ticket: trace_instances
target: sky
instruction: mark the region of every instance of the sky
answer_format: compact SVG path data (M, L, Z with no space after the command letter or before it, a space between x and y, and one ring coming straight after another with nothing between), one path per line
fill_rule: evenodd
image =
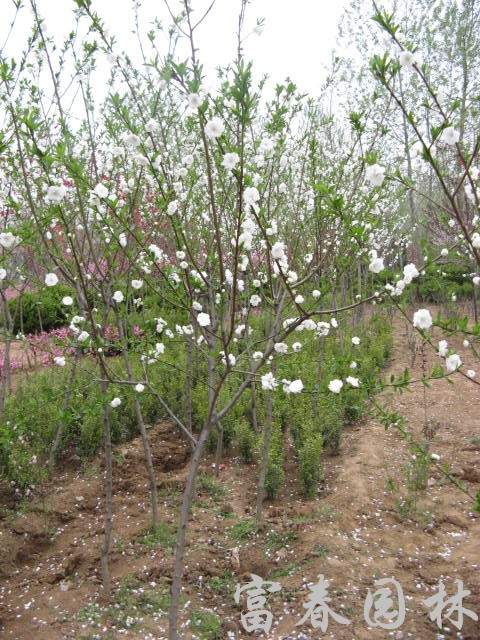
M253 60L258 73L268 73L272 82L282 81L288 76L303 90L318 95L336 38L338 22L346 0L252 0L247 9L246 31L252 33L246 39L244 48L247 59ZM206 20L198 30L198 47L208 78L213 80L215 76L214 70L217 65L229 62L234 56L236 45L235 36L240 0L216 0L216 4ZM133 24L132 0L93 0L93 7L104 19L110 33L116 35L119 50L125 49L134 60L138 59L138 44L132 32ZM72 27L73 0L37 0L38 9L45 22L48 33L60 43ZM27 39L31 22L30 0L24 0L24 7L6 49L10 55L19 56L22 45ZM170 20L163 0L142 0L141 21L142 31L147 32L152 18L156 16L166 25ZM14 11L12 0L0 0L2 19L0 23L0 48L4 42ZM209 0L190 0L196 15L200 16L209 4ZM259 36L251 32L258 18L265 18L264 32ZM180 5L179 0L168 0L174 14Z

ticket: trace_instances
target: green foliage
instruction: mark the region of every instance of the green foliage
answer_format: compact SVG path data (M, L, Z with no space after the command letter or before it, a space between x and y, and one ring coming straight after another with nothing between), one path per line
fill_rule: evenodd
M243 520L235 524L228 530L228 534L231 539L238 542L244 541L249 539L255 534L256 530L256 524L254 520Z
M128 388L111 385L104 397L97 381L99 373L91 361L84 359L78 368L67 411L63 410L64 398L70 374L68 368L51 368L33 373L26 378L19 380L16 391L6 399L4 419L0 424L0 474L22 491L42 480L46 474L44 462L48 456L58 425L63 423L63 436L59 452L60 456L73 453L86 458L95 454L102 442L104 405L117 395L122 398L122 404L114 410L110 410L111 435L114 443L123 442L139 434L134 406L134 391ZM182 389L178 390L178 377L166 376L160 367L151 367L150 378L153 386L175 412L182 402ZM140 401L145 421L151 424L167 417L165 410L153 395L146 392L140 396L136 396ZM123 377L122 360L110 357L109 365L119 378ZM133 375L141 379L143 375L140 364L134 364Z
M456 296L458 300L472 298L474 288L469 275L472 269L467 263L456 262L442 263L435 262L427 265L422 275L406 288L400 299L433 304L444 304L452 301L452 296ZM374 276L374 284L379 288L383 287L388 283L395 283L397 272L387 268ZM426 253L432 252L430 247L424 247Z
M323 441L320 434L311 434L306 439L299 452L300 476L305 497L310 498L314 497L319 482L323 476L323 471L321 459L323 445Z
M390 356L392 346L391 325L383 314L374 314L363 327L358 327L354 334L346 327L341 328L342 341L333 334L319 341L302 333L302 351L280 360L278 378L293 379L298 371L302 371L302 380L306 389L313 389L313 393L303 393L296 396L276 394L274 404L275 423L283 425L283 432L291 433L298 458L299 475L304 492L307 497L313 496L322 478L322 451L337 454L340 449L343 426L359 420L366 410L369 395L378 391L377 375ZM283 470L280 461L282 431L278 427L272 440L273 454L270 461L268 479L271 484L270 497L277 495L282 481ZM334 378L344 379L348 376L358 376L360 383L359 389L345 384L339 396L328 391L328 382ZM361 338L360 346L352 346L351 335L357 335ZM357 364L356 370L349 367L354 360Z
M256 441L256 434L246 419L241 418L237 424L236 433L236 440L242 462L249 465L253 460Z
M46 287L40 291L27 291L17 298L13 299L9 301L9 309L14 325L14 333L21 332L25 334L36 333L43 331L47 331L67 325L68 321L69 308L61 303L62 297L75 295L71 288L63 285L58 285L54 287Z
M475 512L480 513L480 491L478 492L477 493L475 499L474 510Z
M277 497L283 481L284 433L291 433L299 462L299 472L306 494L310 495L321 476L321 464L316 470L312 461L321 447L330 452L339 452L343 424L356 420L364 413L369 394L377 390L377 374L391 351L390 325L382 315L374 315L363 328L355 330L361 338L360 346L352 348L348 328L342 327L342 341L334 334L319 340L308 331L301 334L302 350L278 361L278 379L294 379L300 374L306 388L313 391L293 396L279 392L274 395L274 417L265 489L269 498ZM67 411L63 410L64 398L70 374L69 366L38 371L18 380L16 390L6 401L4 419L0 424L0 474L22 492L41 481L46 476L46 461L58 426L63 423L63 435L58 456L76 454L85 459L95 454L102 442L104 406L116 395L122 398L122 404L110 412L112 442L123 442L138 434L134 403L134 397L139 399L146 424L152 424L168 416L156 396L146 391L138 396L130 387L110 385L104 397L97 382L100 374L92 360L84 358L79 366ZM150 367L149 375L152 386L176 414L183 416L184 409L186 352L181 348L171 348L162 357L162 362ZM226 450L235 442L244 463L253 462L258 447L258 437L251 425L252 396L248 388L240 400L222 421ZM200 428L207 415L208 398L204 366L197 362L194 366L192 398L194 428ZM360 389L345 388L338 396L328 390L328 381L336 377L344 379L353 374L361 379ZM240 374L232 374L221 392L219 400L220 409L228 403L243 378ZM110 357L108 365L120 380L125 377L122 358ZM204 490L216 500L221 498L223 487L204 479ZM257 419L261 424L265 417L265 397L257 390ZM143 379L142 363L132 360L134 379ZM161 308L159 299L157 313L172 325L173 319ZM358 361L358 371L349 369L352 360ZM140 338L148 349L150 336ZM264 320L254 319L260 327ZM289 341L299 340L296 334Z
M450 263L446 264L431 264L425 270L425 274L419 278L416 287L415 292L416 298L422 302L440 304L452 301L452 296L456 296L459 299L468 299L472 297L473 293L473 285L471 279L468 274L471 270L468 265L455 263Z
M318 397L316 408L319 432L322 434L323 445L333 454L338 454L340 449L341 437L343 426L343 410L341 398L331 395Z
M205 493L211 498L215 501L217 501L224 497L226 493L225 487L221 485L221 483L213 477L207 474L199 474L197 481L197 487L200 492Z
M76 618L78 622L96 626L108 622L108 626L113 626L116 630L120 629L124 630L136 628L144 621L145 616L157 617L165 615L170 605L170 595L166 584L160 584L154 587L147 586L133 575L128 575L121 582L113 597L111 606L103 607L98 602L92 602L78 611Z
M266 540L266 547L269 552L277 551L291 544L298 539L298 534L294 531L290 530L284 531L271 530L267 535Z
M146 533L139 538L139 543L149 548L153 548L160 547L164 549L172 549L175 542L175 529L170 525L166 523L160 523L154 528L149 528Z
M217 594L220 594L225 597L230 597L233 595L235 588L235 578L233 574L229 571L225 571L221 576L214 576L209 579L207 583L208 588Z
M268 498L273 499L277 496L284 480L283 459L283 436L280 425L275 423L272 427L269 456L265 482L265 491Z
M407 488L411 492L426 490L431 463L431 457L428 452L418 449L414 456L411 459L405 466L405 472Z
M190 625L192 632L201 640L221 640L222 636L220 619L217 615L210 611L202 610L193 610L191 614Z

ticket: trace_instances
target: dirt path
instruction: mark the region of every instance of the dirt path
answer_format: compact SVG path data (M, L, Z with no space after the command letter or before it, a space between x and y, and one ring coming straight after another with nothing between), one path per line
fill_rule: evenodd
M218 482L208 474L210 461L206 461L193 514L188 548L184 609L187 617L194 619L193 629L184 627L184 639L232 638L241 614L233 602L234 584L246 581L249 571L279 580L283 590L269 599L275 621L269 638L329 638L339 640L394 638L426 640L455 637L471 640L480 639L480 624L466 618L461 635L449 621L441 632L429 618L421 601L433 594L441 577L450 596L459 578L471 592L464 605L480 614L480 516L473 513L471 500L442 480L441 474L432 467L427 473L428 489L412 494L407 492L405 467L413 458L396 430L387 431L372 418L345 431L341 455L325 459L325 485L316 500L302 501L293 471L296 462L288 454L285 485L279 500L266 508L268 526L259 536L251 530L256 470L228 459ZM1 638L20 640L102 639L163 640L172 561L171 542L189 451L168 424L150 430L158 473L163 528L155 537L145 535L149 523L147 485L139 440L116 449L115 538L112 566L116 589L113 606L108 607L101 602L97 565L102 529L101 461L93 461L87 469L66 471L21 515L6 514L0 526L2 580L0 590ZM472 494L480 489L480 427L476 387L460 378L453 385L437 380L427 393L428 413L436 431L431 450L450 463ZM406 597L406 620L397 632L368 628L363 616L364 598L376 579L392 576L401 583ZM326 633L295 625L304 613L302 605L319 573L330 581L330 607L352 621L348 627L331 621ZM423 387L417 386L402 396L385 393L381 401L406 416L408 428L420 439L423 422ZM395 321L395 349L387 375L401 372L412 360L401 321ZM208 611L233 622L224 625L217 635ZM468 351L458 345L463 360L468 364ZM418 375L421 357L417 356L413 373ZM429 363L437 361L431 352Z

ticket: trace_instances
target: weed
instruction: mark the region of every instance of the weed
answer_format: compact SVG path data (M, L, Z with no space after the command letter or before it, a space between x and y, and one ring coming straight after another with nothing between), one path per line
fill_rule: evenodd
M200 640L221 640L221 625L220 618L212 612L203 610L194 610L191 614L190 627Z
M275 551L287 546L296 540L298 537L296 533L292 531L279 532L279 531L272 530L267 534L266 541L266 549L269 551Z
M91 624L97 624L100 620L103 612L101 608L98 604L94 603L90 603L81 609L77 612L76 617L79 622L83 622Z
M393 493L399 492L398 491L398 485L396 481L392 478L390 477L386 479L385 486L386 491Z
M226 596L230 596L233 594L235 586L235 582L233 574L229 571L225 571L223 575L219 576L214 576L207 581L207 587L214 592L221 595Z
M233 540L240 542L251 538L255 534L257 529L256 524L253 520L242 520L231 527L228 531L229 537Z
M272 572L269 576L270 579L277 579L283 577L288 577L292 575L301 569L304 563L300 561L296 561L291 563L284 567L280 567Z
M218 501L225 496L226 490L224 486L213 477L209 475L205 474L199 474L197 482L197 487L199 491L207 493L210 498L215 501Z
M160 547L164 549L172 549L175 542L175 528L166 523L160 523L154 528L150 527L139 539L139 543L149 548Z
M314 547L312 552L315 557L324 558L326 558L329 552L328 548L319 543L317 543Z

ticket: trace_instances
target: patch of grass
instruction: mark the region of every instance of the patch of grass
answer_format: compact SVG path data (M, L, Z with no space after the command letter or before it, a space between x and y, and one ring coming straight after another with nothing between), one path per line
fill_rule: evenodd
M126 544L125 540L120 537L119 538L115 540L114 544L115 550L119 552L119 553L123 553L124 552L126 548Z
M214 576L209 579L206 584L209 589L218 594L225 596L232 596L234 592L235 588L235 580L233 574L226 570L222 576Z
M272 530L267 534L266 541L266 549L269 551L275 551L287 546L295 541L299 537L296 533L292 531L278 531Z
M133 576L127 576L122 582L114 595L114 603L108 609L108 616L117 628L126 629L130 629L135 628L144 616L163 615L167 613L170 603L170 597L167 585L161 585L154 587L145 587L142 582Z
M228 518L232 518L234 514L230 505L224 503L219 506L218 511L218 515L223 518L227 519Z
M317 543L314 547L312 551L312 552L315 557L324 558L328 556L329 550L328 548L319 543Z
M322 504L312 510L312 512L307 515L297 515L288 521L292 524L313 524L319 522L333 522L336 517L336 513L334 509L331 505L326 504Z
M207 474L200 474L197 481L197 487L200 492L207 493L210 498L215 501L218 501L224 497L226 493L225 487L217 480L213 477Z
M470 440L470 443L475 446L480 446L480 435L475 435L477 436L473 436Z
M14 520L20 516L24 515L32 511L32 503L26 498L22 498L11 508L7 506L0 506L0 517L6 521L10 522Z
M426 490L431 464L431 459L429 455L417 453L417 455L405 465L404 470L406 478L406 484L410 492Z
M272 599L275 599L280 593L284 602L295 603L299 602L299 598L302 598L304 594L298 587L294 587L282 586L282 591L274 594Z
M98 604L94 603L90 603L84 607L79 610L76 615L76 619L81 622L92 624L97 624L100 620L102 616L103 612L101 608Z
M178 501L181 495L181 492L178 486L163 486L158 489L158 496L163 499L174 501Z
M98 463L94 462L95 463L84 462L82 472L85 479L91 479L95 478L100 477L101 473L100 467Z
M393 493L396 493L398 490L398 485L396 481L392 478L388 477L385 483L385 487L386 491Z
M335 520L337 516L335 509L331 505L327 504L323 504L314 510L314 514L317 520L331 522Z
M221 622L219 617L215 614L209 611L199 610L194 610L191 614L190 626L193 633L201 640L221 640L222 637L221 632Z
M255 533L257 529L256 524L254 520L247 519L236 523L228 530L228 534L231 539L238 542L244 541L252 538Z
M435 522L435 517L433 513L427 509L421 507L418 503L417 496L414 494L410 494L398 498L395 504L395 509L401 521L411 520L423 527L430 525Z
M121 452L119 451L115 451L112 456L113 461L116 465L121 466L125 461L125 455Z
M172 549L174 545L176 532L174 527L166 523L160 523L154 528L151 527L137 540L143 545L150 548L160 547L164 549Z
M405 496L397 499L395 503L395 509L401 521L412 519L416 510L416 499L412 496Z
M296 561L289 564L284 567L280 567L271 572L268 579L277 579L283 577L288 577L292 575L298 571L304 566L304 562L300 561Z
M289 518L289 523L293 525L310 524L313 522L312 517L309 515L300 515L292 517L290 520Z

